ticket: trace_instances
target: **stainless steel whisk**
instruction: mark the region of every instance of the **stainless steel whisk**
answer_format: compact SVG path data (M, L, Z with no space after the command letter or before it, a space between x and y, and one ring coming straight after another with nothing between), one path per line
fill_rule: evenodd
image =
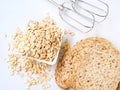
M56 6L56 8L57 6L59 10L59 14L63 21L64 21L71 26L84 33L86 33L92 30L94 26L95 22L100 22L104 20L106 19L104 18L106 18L108 14L109 8L107 4L99 0L96 0L101 3L105 6L106 6L107 9L105 10L100 8L85 1L81 0L70 0L71 2L72 3L68 2L71 4L71 9L70 7L66 7L65 5L66 3L61 4L61 5L56 2L53 0L47 0ZM101 14L94 12L95 9L99 11L100 11L104 12L104 16L103 14ZM94 8L92 12L92 10L88 8L87 9L88 5L91 9L91 7ZM102 17L102 20L97 20L98 17Z
M81 14L81 15L78 13L77 13L72 9L65 6L65 3L61 4L61 5L52 0L47 0L49 1L57 7L58 7L59 11L59 14L63 21L64 21L68 24L74 28L75 28L80 31L84 33L89 32L91 29L92 31L92 29L94 26L95 19L93 15L87 11L84 10L86 14L87 14L93 19L89 20L85 17L85 16ZM81 19L84 19L84 21L90 23L89 25L88 23L88 25L83 22L78 21Z
M93 0L95 1L93 2L98 1L95 3L99 3L99 5L98 6L93 4L94 3L91 3L89 2L88 4L87 0L70 0L72 3L72 8L73 8L75 12L80 13L80 9L82 9L89 12L94 15L95 19L95 22L101 22L105 20L108 15L109 11L109 7L108 4L107 4L104 2L100 0ZM100 6L101 3L103 7L104 5L104 10L101 6L100 8L101 4ZM93 18L87 17L91 19ZM92 1L94 1L92 0L90 0Z

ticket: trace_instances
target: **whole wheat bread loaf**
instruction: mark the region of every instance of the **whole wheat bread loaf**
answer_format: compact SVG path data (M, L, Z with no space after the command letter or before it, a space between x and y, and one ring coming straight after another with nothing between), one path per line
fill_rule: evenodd
M90 37L88 38L87 38L78 42L66 52L63 58L64 59L59 60L55 72L55 78L56 82L60 87L65 89L72 88L75 90L116 90L119 82L120 80L120 52L107 40L103 38L95 37Z

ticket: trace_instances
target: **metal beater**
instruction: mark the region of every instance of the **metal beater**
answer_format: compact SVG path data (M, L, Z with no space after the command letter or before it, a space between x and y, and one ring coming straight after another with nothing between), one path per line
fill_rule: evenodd
M71 3L71 7L73 8L67 7L65 5L66 3L61 4L61 5L56 2L53 0L47 0L53 4L57 7L58 7L59 11L59 16L60 14L61 19L74 28L84 33L86 33L92 30L94 26L95 22L102 22L106 18L108 14L109 8L107 4L99 0L96 0L100 3L107 8L106 9L106 10L103 9L92 4L82 0L70 0L71 2L72 3L68 2L70 5ZM100 12L99 14L99 11L102 12L102 15ZM99 18L103 18L101 19L99 21ZM96 12L94 11L98 11L98 12ZM92 1L94 0L90 0ZM90 8L87 8L88 7ZM94 9L91 9L92 8Z
M109 11L109 6L104 2L100 0L70 0L72 3L72 8L73 8L75 12L80 13L81 10L79 9L82 9L89 12L94 15L96 23L97 22L101 22L105 20L108 15ZM97 2L95 4L95 6L93 2ZM93 18L87 17L91 19Z
M91 18L93 19L90 19L83 14L81 13L82 14L78 13L77 13L74 11L75 10L69 7L66 7L65 5L66 3L61 4L61 5L52 0L47 0L49 1L57 7L58 7L59 11L59 14L62 20L74 28L84 33L86 33L93 29L95 21L94 15L93 15L87 11L83 10L81 10ZM72 4L70 2L68 4ZM71 6L73 5L69 5Z

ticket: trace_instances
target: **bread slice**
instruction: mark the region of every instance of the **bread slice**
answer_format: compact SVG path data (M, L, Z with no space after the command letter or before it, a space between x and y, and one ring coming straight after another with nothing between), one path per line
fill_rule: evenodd
M72 88L75 90L116 90L119 82L120 80L120 54L118 50L114 48L114 46L107 40L103 38L95 37L89 37L89 38L82 40L78 42L71 48L66 52L63 58L58 63L55 72L55 79L57 84L61 87L65 89L68 88Z

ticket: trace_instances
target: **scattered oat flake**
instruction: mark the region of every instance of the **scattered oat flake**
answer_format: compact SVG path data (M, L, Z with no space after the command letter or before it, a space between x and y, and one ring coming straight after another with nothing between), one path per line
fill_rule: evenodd
M74 36L75 34L75 33L69 30L65 30L65 34L71 34L69 35Z
M11 49L11 46L9 42L8 44L8 51L12 50Z
M4 34L4 38L7 38L7 34Z
M44 83L42 86L43 89L46 89L51 87L52 86L48 83Z
M30 87L28 87L24 90L30 90Z

